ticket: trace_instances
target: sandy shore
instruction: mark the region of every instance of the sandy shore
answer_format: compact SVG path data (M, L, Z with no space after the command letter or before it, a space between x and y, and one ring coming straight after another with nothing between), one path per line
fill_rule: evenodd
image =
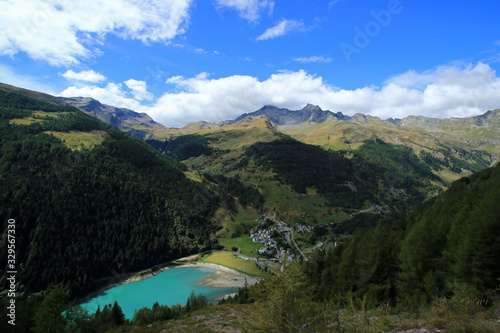
M201 263L187 264L176 267L205 267L215 269L217 272L215 278L208 278L200 284L206 286L216 287L220 288L235 287L242 288L246 283L249 285L253 285L259 281L258 277L246 275L235 270L219 265L211 263L205 263Z

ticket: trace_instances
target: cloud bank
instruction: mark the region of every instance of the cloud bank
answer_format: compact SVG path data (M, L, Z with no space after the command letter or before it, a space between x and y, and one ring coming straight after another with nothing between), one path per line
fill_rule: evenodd
M133 98L135 94L133 89L127 89L128 86L121 83L107 83L104 87L90 86L79 87L73 86L69 87L59 94L59 96L66 97L90 97L100 101L101 103L117 107L125 108L140 112L144 110L144 106L137 100Z
M390 78L380 87L365 87L353 90L340 89L324 81L322 77L310 74L303 70L279 72L262 81L255 77L237 75L210 80L208 73L202 73L192 78L186 78L179 76L169 78L166 82L174 88L163 95L148 106L142 105L133 98L134 91L126 91L124 86L111 83L104 87L68 88L61 94L65 96L90 96L112 105L126 107L139 111L146 112L157 121L171 127L181 127L190 122L202 120L213 121L233 119L245 112L252 112L267 104L294 110L301 109L308 103L316 104L325 109L350 115L357 113L371 114L382 118L402 118L409 115L421 115L440 118L451 117L463 117L481 114L490 109L500 108L500 80L492 68L482 63L460 67L454 66L444 66L433 70L419 73L412 70Z
M76 64L81 59L101 54L97 48L105 35L110 33L124 39L133 39L140 40L144 43L159 42L165 42L184 32L189 19L189 8L192 0L175 0L167 1L159 0L145 1L123 0L102 0L84 1L62 0L17 0L15 1L2 1L2 9L0 13L0 55L8 55L13 56L20 52L26 52L32 59L45 61L52 65L57 66Z

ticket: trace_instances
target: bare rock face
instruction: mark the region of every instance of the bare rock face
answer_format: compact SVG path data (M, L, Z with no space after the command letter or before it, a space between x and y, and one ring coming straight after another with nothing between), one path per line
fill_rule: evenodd
M351 118L347 116L344 116L341 112L335 113L323 110L317 105L308 104L303 109L294 111L267 105L257 111L250 113L246 113L234 120L234 122L237 122L248 116L265 116L276 125L280 126L285 125L297 125L304 122L313 123L321 123L333 117L343 121Z
M148 136L151 129L166 129L167 127L153 120L150 116L145 113L140 113L129 109L116 107L103 104L93 98L75 97L68 98L60 97L60 99L66 103L79 109L84 112L97 118L117 128L126 133L142 139Z

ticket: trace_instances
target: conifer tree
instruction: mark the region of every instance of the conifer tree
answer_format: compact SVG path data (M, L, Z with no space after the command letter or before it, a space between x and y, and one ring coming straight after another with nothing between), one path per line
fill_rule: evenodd
M263 330L268 330L280 332L298 332L302 326L313 323L315 319L315 315L314 311L315 307L312 301L312 290L305 277L305 275L300 263L296 262L287 262L279 267L272 270L272 274L267 274L261 282L250 290L251 296L255 301L255 311L251 314L256 320L254 329Z
M115 301L112 308L112 315L113 321L116 326L120 326L124 324L125 322L125 316L121 308L118 304L117 301Z
M68 290L67 286L61 283L59 284L49 286L47 293L35 316L35 332L40 333L56 333L64 331L69 319L63 312L68 309L67 305L68 295Z

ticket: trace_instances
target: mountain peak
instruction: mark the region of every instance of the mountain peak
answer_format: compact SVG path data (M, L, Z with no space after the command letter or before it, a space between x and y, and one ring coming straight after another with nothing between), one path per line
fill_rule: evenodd
M353 122L358 123L368 124L377 123L383 121L379 118L374 116L362 114L363 113L356 113L351 119Z
M323 111L318 105L308 104L300 111L309 112L319 112Z
M236 123L249 116L255 117L260 116L265 116L273 123L278 126L283 125L296 125L305 122L321 123L333 116L341 120L351 119L340 112L336 113L322 110L318 105L308 104L300 110L290 110L270 105L266 105L257 111L250 113L246 113L235 119L232 123Z
M88 97L60 97L59 99L70 105L75 107L86 113L91 115L127 133L140 138L150 137L150 135L147 129L152 128L161 129L165 129L165 126L154 121L150 116L145 113L140 113L129 109L116 107L103 104L98 100ZM142 127L144 129L138 129L138 127Z

